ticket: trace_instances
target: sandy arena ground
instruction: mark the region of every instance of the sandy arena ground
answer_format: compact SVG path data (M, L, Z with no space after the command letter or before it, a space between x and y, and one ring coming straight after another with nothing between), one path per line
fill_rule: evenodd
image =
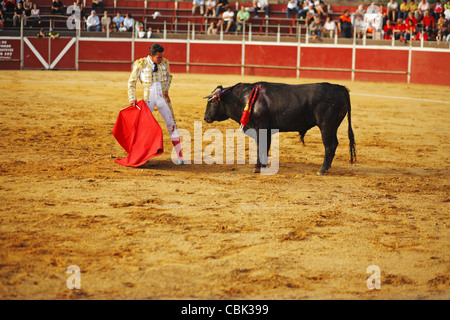
M304 147L295 133L281 133L280 138L280 166L277 174L266 176L252 173L253 164L196 164L177 166L170 161L172 148L165 125L158 112L153 113L165 132L165 153L140 168L122 167L113 161L127 155L111 134L119 110L127 104L126 85L127 72L1 71L0 145L2 157L0 161L0 299L450 299L449 207L450 159L450 87L335 81L351 89L353 127L357 145L357 164L350 165L346 118L338 131L339 144L331 170L326 176L316 176L324 155L319 129L314 128L306 134ZM174 74L171 96L179 127L189 131L194 139L194 121L201 121L203 132L212 129L238 129L238 124L232 121L208 124L202 121L206 103L202 98L220 84L226 86L241 82L269 81L295 83L317 82L313 80L230 76ZM75 264L81 269L81 289L68 289L66 268ZM377 265L381 272L381 289L369 290L367 267ZM203 141L203 149L212 142Z

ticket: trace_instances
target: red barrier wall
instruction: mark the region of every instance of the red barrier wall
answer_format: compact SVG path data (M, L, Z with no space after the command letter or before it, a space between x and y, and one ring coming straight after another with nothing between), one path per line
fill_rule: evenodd
M129 71L133 60L132 57L132 41L92 41L79 41L79 70L114 71Z
M411 83L445 85L450 85L450 52L440 52L418 51L414 51L412 54L411 65L412 63L411 74Z
M231 44L223 45L199 43L197 44L192 43L190 47L190 63L194 64L190 66L190 72L195 73L239 74L242 72L240 67L242 58L241 53L242 49L241 44ZM202 66L196 64L206 64Z
M29 69L44 69L45 67L32 50L30 46L24 44L24 68ZM48 62L49 39L45 38L29 38L28 40L45 62Z
M58 38L60 39L55 39L51 41L51 59L52 63L58 58L61 53L66 47L70 45L68 50L56 64L53 68L60 69L76 69L75 52L75 43L69 45L72 38Z
M288 77L296 77L296 69L277 68L272 66L296 68L297 64L297 47L291 47L264 45L252 45L246 45L245 49L245 65L251 65L245 68L245 75L273 76ZM270 68L258 67L252 67L255 66L271 66Z
M309 78L319 78L343 80L351 80L352 56L352 49L347 48L313 47L301 47L300 67L306 69L301 69L300 73L300 77ZM309 70L312 69L320 69L318 68L335 69L343 69L342 71L330 70Z
M337 80L376 81L444 85L450 85L450 50L413 48L397 48L376 46L366 47L347 45L325 46L327 45L285 43L256 43L168 40L158 40L165 48L165 57L171 61L171 71L175 73L199 73L289 77L314 78ZM78 43L79 51L78 62L75 57L76 51L74 43L58 63L53 62L70 42L72 38L62 38L50 40L51 45L50 64L48 62L48 38L24 38L23 65L25 69L43 69L46 63L50 68L63 69L96 70L129 71L134 60L148 55L150 46L155 42L141 39L134 40L128 39L80 39ZM0 39L0 52L8 57L0 55L0 69L20 69L20 38ZM43 63L37 58L36 51L42 57Z
M407 82L408 60L409 51L400 50L356 49L355 70L373 71L371 72L356 72L354 80L365 81L397 82ZM392 73L379 73L380 70L392 71Z

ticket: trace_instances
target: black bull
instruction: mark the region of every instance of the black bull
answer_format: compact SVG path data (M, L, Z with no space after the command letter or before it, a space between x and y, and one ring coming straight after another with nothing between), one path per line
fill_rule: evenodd
M351 163L356 161L355 141L351 123L351 106L349 93L346 87L339 85L327 83L322 83L295 85L276 83L259 82L254 84L244 83L239 83L233 86L225 88L218 86L209 96L203 97L208 99L204 120L208 123L226 120L230 118L239 123L250 94L255 86L262 85L251 111L249 120L243 131L250 129L255 129L258 138L260 129L266 129L267 135L267 145L265 149L269 153L272 129L276 129L280 132L299 132L302 142L307 131L317 125L320 129L325 150L323 165L317 174L323 174L330 168L338 144L337 131L346 114L348 115L348 132ZM258 142L258 159L253 172L260 172L261 164Z

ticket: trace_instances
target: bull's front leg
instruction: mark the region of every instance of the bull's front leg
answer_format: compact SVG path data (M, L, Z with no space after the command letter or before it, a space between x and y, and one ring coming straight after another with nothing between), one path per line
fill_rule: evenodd
M271 144L271 134L270 130L266 129L259 129L256 133L256 139L255 139L257 147L257 162L253 170L254 173L260 173L261 171L261 167L266 167L267 164L268 166L268 156Z

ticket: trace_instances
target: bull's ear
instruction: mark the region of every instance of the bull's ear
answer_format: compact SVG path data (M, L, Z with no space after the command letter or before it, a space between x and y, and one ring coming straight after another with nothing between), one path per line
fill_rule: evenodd
M221 85L217 87L216 88L210 95L203 97L205 99L210 99L219 93L223 90L223 88Z

